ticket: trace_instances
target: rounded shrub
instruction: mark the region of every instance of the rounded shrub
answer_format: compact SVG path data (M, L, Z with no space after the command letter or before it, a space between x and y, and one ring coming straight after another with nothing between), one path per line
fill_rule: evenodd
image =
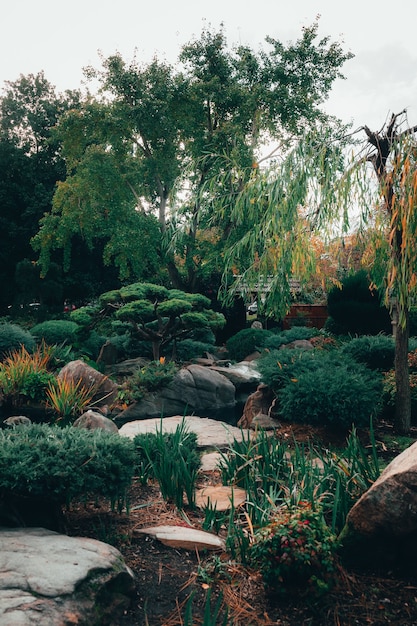
M240 361L255 351L262 349L266 340L271 334L270 332L262 329L250 328L247 329L243 329L227 340L226 345L231 360Z
M394 363L395 349L395 344L392 336L382 335L365 335L360 337L354 338L344 345L341 349L342 354L347 355L353 358L358 362L366 365L373 370L377 370L386 371L392 368Z
M2 323L0 326L0 356L4 356L6 354L19 349L23 346L30 353L35 347L36 343L34 338L30 332L20 327L19 325L10 323Z
M338 428L348 429L354 424L360 427L367 426L371 416L377 414L380 408L382 384L380 375L363 365L346 358L340 359L331 358L332 353L324 352L325 358L318 359L315 367L303 367L301 360L293 366L291 378L277 392L279 412L283 418L295 422L316 425L333 425Z
M45 341L45 343L49 345L60 344L73 344L77 342L77 333L79 328L78 324L72 321L64 320L49 320L34 326L31 330L32 335L39 341Z

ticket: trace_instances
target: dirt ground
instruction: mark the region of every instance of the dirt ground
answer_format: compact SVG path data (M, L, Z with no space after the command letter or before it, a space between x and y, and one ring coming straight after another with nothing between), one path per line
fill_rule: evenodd
M213 615L218 601L220 608L218 618L210 623L214 626L224 624L236 626L417 626L417 573L405 575L394 571L376 572L370 563L367 570L341 570L339 586L319 600L312 600L301 594L281 599L266 596L259 574L234 565L227 554L218 555L223 564L221 577L214 577L214 582L203 580L197 574L199 567L206 567L212 558L210 553L198 553L165 546L157 540L136 532L141 528L152 525L187 523L174 508L163 501L156 484L145 486L135 483L131 490L131 510L129 515L113 513L102 503L89 503L85 506L75 505L66 514L67 532L72 535L93 537L114 545L121 551L127 564L135 574L136 586L130 607L114 626L177 626L185 624L186 605L192 606L192 621L188 621L189 626L203 624L206 601L209 593ZM296 440L321 439L323 445L328 445L327 434L310 428L289 427L281 436L295 436ZM219 472L209 472L201 476L201 486L219 482ZM185 511L193 527L201 527L202 515L191 511ZM395 455L395 450L387 450L387 454ZM226 605L228 609L228 618L224 619Z

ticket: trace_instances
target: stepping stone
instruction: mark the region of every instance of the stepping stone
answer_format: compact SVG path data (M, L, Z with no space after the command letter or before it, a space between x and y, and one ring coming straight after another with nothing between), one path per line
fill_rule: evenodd
M195 498L197 506L203 509L209 507L214 508L218 511L225 511L230 509L232 505L236 508L243 504L246 500L246 491L242 488L226 486L208 486L196 491Z
M203 453L201 457L201 463L200 472L207 472L212 471L218 469L218 465L222 457L221 453L217 452L210 452L206 453Z
M180 526L160 525L162 526L151 527L140 529L136 529L134 533L145 534L154 537L160 541L165 545L175 548L181 548L189 550L226 550L225 541L218 536L204 531L185 526Z

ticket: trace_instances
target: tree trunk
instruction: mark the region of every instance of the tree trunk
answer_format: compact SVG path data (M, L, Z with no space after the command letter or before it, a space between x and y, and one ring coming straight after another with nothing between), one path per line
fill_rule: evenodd
M411 427L411 394L409 377L408 356L409 324L409 319L408 312L406 312L405 325L399 323L396 328L395 341L395 369L396 395L394 425L395 431L400 434L409 434Z

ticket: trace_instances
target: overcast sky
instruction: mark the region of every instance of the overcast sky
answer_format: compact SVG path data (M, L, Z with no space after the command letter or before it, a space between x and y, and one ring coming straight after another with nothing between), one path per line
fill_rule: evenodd
M194 37L198 37L205 25L217 30L223 22L230 47L240 42L258 50L268 35L285 43L298 39L303 26L311 25L320 13L320 34L344 42L345 49L355 53L355 58L344 65L345 81L336 82L326 109L346 122L353 121L355 127L367 124L373 130L379 130L389 114L407 108L409 124L417 124L417 0L348 0L344 2L328 0L198 0L74 0L67 2L56 0L9 0L2 8L2 32L0 40L0 88L6 80L14 81L22 74L36 73L43 70L47 79L60 91L80 87L83 79L82 67L89 65L100 67L99 50L106 56L119 51L125 60L131 61L136 53L137 60L149 61L154 55L174 63L182 45Z

